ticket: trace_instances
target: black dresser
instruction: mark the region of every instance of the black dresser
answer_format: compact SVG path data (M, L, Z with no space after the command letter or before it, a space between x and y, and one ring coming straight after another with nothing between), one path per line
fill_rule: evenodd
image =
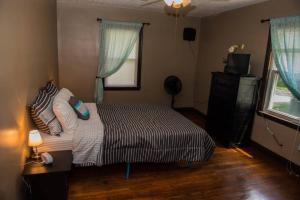
M212 77L211 86L208 109L206 129L211 136L226 146L242 146L247 144L250 139L250 136L253 122L256 106L258 89L259 81L257 77L251 76L243 76L220 72L212 72Z

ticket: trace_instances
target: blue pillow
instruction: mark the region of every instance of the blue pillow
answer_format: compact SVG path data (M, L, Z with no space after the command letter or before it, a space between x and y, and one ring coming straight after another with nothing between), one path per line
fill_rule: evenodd
M69 103L71 106L75 111L79 119L86 120L88 120L90 118L90 114L89 111L85 105L82 101L77 99L76 97L72 96L71 95L69 102Z

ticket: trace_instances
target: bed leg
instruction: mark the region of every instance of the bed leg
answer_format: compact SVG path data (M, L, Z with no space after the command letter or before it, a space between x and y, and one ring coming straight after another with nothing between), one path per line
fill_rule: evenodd
M126 163L126 170L125 175L125 179L128 180L130 175L131 169L131 164L130 163Z
M187 163L189 168L192 168L193 166L193 162L192 161L188 161L188 163Z

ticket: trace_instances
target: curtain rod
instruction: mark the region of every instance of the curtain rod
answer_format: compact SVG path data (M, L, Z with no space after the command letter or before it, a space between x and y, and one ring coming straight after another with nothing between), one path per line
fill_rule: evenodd
M270 22L270 19L262 19L261 22L262 23Z
M101 23L102 22L102 18L97 18L97 21ZM144 25L152 25L149 23L141 23Z

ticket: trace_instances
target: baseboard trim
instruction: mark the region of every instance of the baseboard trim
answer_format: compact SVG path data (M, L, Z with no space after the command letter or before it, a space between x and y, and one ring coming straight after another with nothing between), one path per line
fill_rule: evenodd
M250 145L255 148L261 151L282 163L282 164L286 164L288 161L289 160L285 158L280 155L277 154L265 147L260 144L256 143L258 142L253 141L252 140ZM296 173L300 174L300 166L294 163L292 163L292 165L293 169L297 172Z
M194 112L196 113L205 119L207 118L207 115L192 107L178 107L174 108L176 111L189 112Z

